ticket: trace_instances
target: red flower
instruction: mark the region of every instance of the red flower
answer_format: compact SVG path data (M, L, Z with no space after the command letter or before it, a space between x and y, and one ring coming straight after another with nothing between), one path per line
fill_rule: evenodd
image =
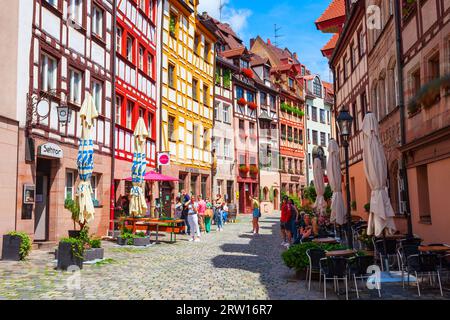
M249 102L248 105L249 108L253 110L256 110L257 108L257 104L254 102Z
M243 68L242 71L243 74L248 78L253 78L254 75L252 70L247 68Z
M243 97L241 98L236 102L241 106L245 106L247 103L247 102Z

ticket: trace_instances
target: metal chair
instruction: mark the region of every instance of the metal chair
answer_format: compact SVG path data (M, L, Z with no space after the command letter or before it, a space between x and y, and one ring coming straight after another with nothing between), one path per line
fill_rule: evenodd
M335 291L338 290L338 281L342 279L345 283L346 295L346 300L348 300L348 263L346 258L340 257L328 257L320 259L320 266L321 272L323 276L324 282L324 298L326 299L327 288L326 285L326 281L333 279L335 288Z
M407 260L409 256L416 255L420 253L419 249L417 245L403 245L398 248L398 257L400 262L400 266L402 274L402 284L404 289L404 276L405 272L408 268ZM408 286L409 284L409 273L408 275Z
M405 246L409 245L420 246L422 242L422 239L418 238L407 238L399 240L399 246Z
M421 295L419 280L419 274L423 280L423 275L427 274L430 278L430 285L431 283L431 277L436 274L440 290L441 296L443 296L443 292L442 287L440 275L440 263L439 258L436 254L430 253L423 253L409 256L407 260L408 267L407 271L409 277L409 274L414 272L416 280L419 298Z
M378 258L379 257L381 264L382 271L384 271L384 258L385 256L388 261L389 264L389 258L390 258L394 257L397 261L397 265L399 266L399 271L400 269L400 262L397 253L397 241L394 239L376 239L378 240L374 240L374 246L376 253L376 258Z
M353 276L357 297L359 300L359 294L357 282L357 279L360 279L362 281L371 277L375 274L368 272L370 266L374 265L374 257L368 256L357 256L349 259L349 268L350 276ZM377 288L379 297L381 298L381 287L380 283L377 283Z
M326 256L326 254L324 250L320 249L307 249L306 253L309 259L309 267L307 267L308 290L310 290L311 282L312 272L319 272L319 290L321 286L321 277L322 275L320 267L320 260Z

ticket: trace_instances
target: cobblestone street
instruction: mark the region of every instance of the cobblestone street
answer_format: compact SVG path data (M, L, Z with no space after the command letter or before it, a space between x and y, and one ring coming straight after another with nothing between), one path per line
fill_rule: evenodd
M0 261L0 299L222 299L323 299L323 291L319 291L315 282L310 292L306 289L305 281L296 279L293 271L284 266L280 255L283 249L280 245L277 216L266 216L261 219L261 235L252 236L250 217L239 217L236 223L226 225L224 231L218 234L213 227L212 233L203 237L201 242L196 243L188 242L186 236L178 236L178 242L174 244L162 242L147 248L119 247L110 242L104 242L106 261L91 265L84 265L80 275L80 285L77 289L77 277L70 273L55 270L54 255L48 251L33 251L27 261L21 262ZM416 288L403 290L400 283L391 288L387 286L382 288L383 299L418 299ZM422 299L442 299L437 290L423 290ZM327 299L345 299L345 296L335 296L330 283ZM377 298L376 292L365 291L361 298ZM449 299L450 295L447 291L444 298ZM160 237L163 242L168 236ZM356 298L354 293L349 298Z

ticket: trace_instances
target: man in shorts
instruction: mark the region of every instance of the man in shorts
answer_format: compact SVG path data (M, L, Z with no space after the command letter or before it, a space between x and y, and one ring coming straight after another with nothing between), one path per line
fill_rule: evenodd
M291 206L289 202L287 197L284 197L281 209L280 228L283 241L282 241L281 245L286 247L288 249L291 243L291 214L292 214L291 210Z

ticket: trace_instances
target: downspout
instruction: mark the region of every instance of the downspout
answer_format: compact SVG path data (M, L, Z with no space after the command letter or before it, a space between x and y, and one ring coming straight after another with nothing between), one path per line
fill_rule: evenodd
M116 45L117 23L117 0L113 0L113 25L112 48L113 53L112 56L112 119L111 140L112 149L111 164L111 179L110 202L110 230L112 234L114 229L115 207L115 145L115 141L116 111L115 107L116 99Z
M159 84L159 94L158 96L159 100L159 104L157 104L159 108L159 122L160 126L159 135L159 152L163 151L162 150L162 132L163 134L162 127L162 78L163 68L162 64L163 58L163 18L164 20L163 13L163 9L165 4L165 0L159 1L158 14L158 19L157 24L160 35L159 44L157 44L157 49L159 46L160 54L159 61L157 61L157 66L159 66L159 79L157 79L157 84ZM161 183L159 180L158 185L159 210L158 219L162 210L162 194ZM158 166L158 172L162 174L162 166L157 164Z
M215 108L216 102L216 62L217 64L216 57L217 57L216 50L216 44L218 43L215 43L213 53L214 51L213 62L213 106L212 104L213 112L213 124L211 132L211 143L215 137L214 132L215 124L216 112ZM214 189L214 158L216 155L217 149L213 154L212 149L212 144L211 146L211 154L212 158L211 173L211 191L210 196L212 201L214 192L213 187ZM230 201L230 199L231 195L228 195L228 199L226 200ZM217 161L216 163L216 174L217 172Z
M395 17L396 47L397 72L398 84L398 98L400 117L400 147L404 146L406 142L405 127L405 109L404 96L403 67L402 46L400 10L399 1L394 1L395 9L394 17ZM404 207L404 214L406 215L407 221L408 237L413 237L412 223L412 219L410 206L408 178L407 174L405 157L403 151L401 151L399 170L399 174L402 181L401 186L402 184L401 196Z

